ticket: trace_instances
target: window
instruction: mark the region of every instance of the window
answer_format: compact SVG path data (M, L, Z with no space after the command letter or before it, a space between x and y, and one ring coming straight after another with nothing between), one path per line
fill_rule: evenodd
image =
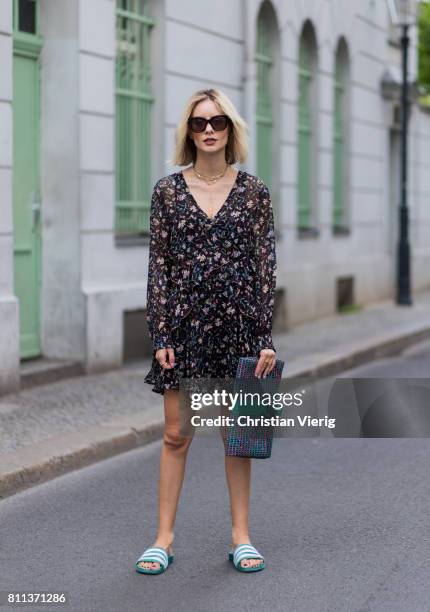
M273 10L269 2L264 2L259 12L257 23L256 50L255 58L257 67L257 114L256 118L257 128L257 174L271 189L272 185L272 169L273 165L272 152L273 108L273 79L272 75L274 62L273 51L273 41L271 35L271 14Z
M317 175L316 171L317 163L317 143L316 139L317 131L317 115L318 111L316 89L317 61L316 38L312 24L308 20L304 25L300 39L299 48L298 88L299 92L298 105L298 228L299 232L311 230L315 233L315 228L311 227L315 223L313 205L316 200L317 190Z
M15 32L24 32L30 34L38 34L39 8L37 0L13 0L13 28Z
M149 230L149 223L151 188L151 106L154 99L151 93L150 83L151 79L149 38L154 22L148 15L148 0L117 0L116 110L116 213L115 228L118 235L142 233Z
M337 46L335 57L334 90L333 144L333 208L332 223L334 232L341 232L347 229L347 204L349 196L349 149L348 144L349 128L349 58L347 45L345 39L341 38Z

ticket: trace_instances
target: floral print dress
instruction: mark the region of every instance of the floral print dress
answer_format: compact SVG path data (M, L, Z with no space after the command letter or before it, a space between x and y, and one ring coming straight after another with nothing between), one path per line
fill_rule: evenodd
M143 381L154 386L152 391L163 394L166 389L179 389L179 377L188 378L210 377L221 378L235 378L239 356L258 356L261 349L270 348L276 351L272 337L272 322L277 269L273 212L268 188L260 178L239 169L235 182L226 200L214 217L210 218L197 203L188 187L182 172L176 172L160 179L153 189L150 216L150 240L147 297L147 321L153 349L152 366ZM175 361L174 368L163 369L155 358L156 349L174 347Z

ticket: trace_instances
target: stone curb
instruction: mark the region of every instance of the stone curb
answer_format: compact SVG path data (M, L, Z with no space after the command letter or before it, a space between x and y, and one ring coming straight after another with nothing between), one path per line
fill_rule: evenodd
M108 423L87 428L85 430L61 435L21 449L15 452L1 455L0 478L0 498L4 498L29 487L47 481L71 471L81 468L102 460L160 439L163 433L164 419L150 421L143 415L131 415Z
M15 452L1 455L0 478L0 498L6 497L35 485L126 451L140 447L162 438L164 425L164 419L149 420L146 414L131 415L120 418L103 425L99 425L88 428L84 431L61 435L21 449ZM352 368L378 358L391 356L419 341L430 338L430 326L416 325L401 334L386 333L368 341L355 343L342 350L337 349L300 358L290 366L287 362L284 374L287 378L314 377L332 376L348 368Z
M334 375L346 369L356 367L370 361L395 355L406 348L420 341L430 339L430 326L426 324L420 324L410 325L408 329L403 329L401 333L394 334L389 332L373 337L371 341L367 340L354 342L350 342L346 348L335 348L322 353L315 353L299 358L290 366L287 361L285 368L285 375L297 377L322 377Z

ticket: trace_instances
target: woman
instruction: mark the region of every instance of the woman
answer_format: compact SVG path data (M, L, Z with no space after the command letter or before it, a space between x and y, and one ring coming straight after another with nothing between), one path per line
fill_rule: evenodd
M160 179L154 187L151 204L147 316L154 354L151 368L144 380L153 386L153 391L164 395L165 430L160 464L158 532L154 544L143 553L136 563L136 570L142 573L162 573L173 560L174 521L183 480L187 453L192 437L180 434L179 395L179 377L192 378L207 377L234 378L239 356L259 356L255 376L265 376L274 368L276 356L271 333L276 275L276 262L272 207L267 186L257 177L232 167L235 162L243 163L247 155L246 125L227 96L215 89L197 91L188 102L176 130L176 146L173 164L190 167ZM264 558L250 542L248 524L251 459L225 456L225 463L232 517L232 546L229 557L239 571L256 571L264 568Z

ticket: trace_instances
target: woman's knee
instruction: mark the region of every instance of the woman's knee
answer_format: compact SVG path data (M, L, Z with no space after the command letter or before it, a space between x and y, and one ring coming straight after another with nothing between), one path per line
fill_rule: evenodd
M185 436L174 430L167 429L164 433L163 440L165 447L170 451L178 453L182 453L187 451L192 441L192 436Z

